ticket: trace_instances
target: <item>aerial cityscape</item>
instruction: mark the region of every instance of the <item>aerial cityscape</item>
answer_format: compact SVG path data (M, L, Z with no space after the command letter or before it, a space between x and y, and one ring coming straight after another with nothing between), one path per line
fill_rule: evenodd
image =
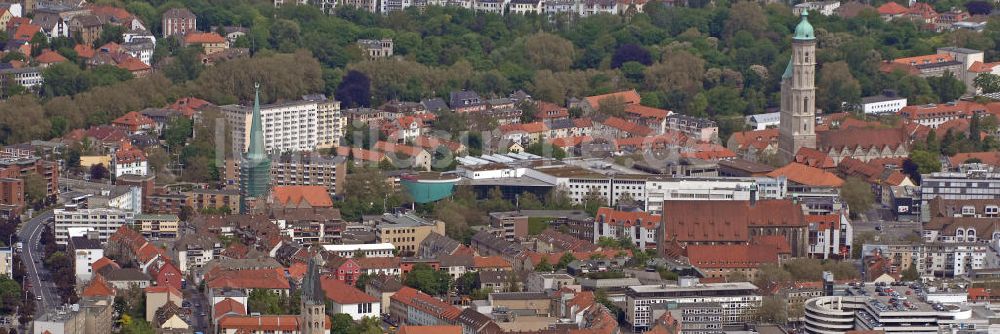
M996 334L1000 332L1000 13L999 2L980 0L757 0L0 0L0 334L722 334Z

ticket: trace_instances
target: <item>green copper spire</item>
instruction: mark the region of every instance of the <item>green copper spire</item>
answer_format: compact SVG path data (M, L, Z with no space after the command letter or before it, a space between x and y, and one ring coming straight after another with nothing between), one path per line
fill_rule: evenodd
M256 159L261 159L266 158L265 146L262 127L262 119L259 102L259 84L255 82L255 96L252 115L249 144L247 152L247 158L251 160Z
M804 9L801 14L801 19L800 23L796 26L795 31L794 40L815 40L814 30L812 26L808 21L808 11Z
M265 142L259 100L259 84L255 84L255 96L250 131L249 147L240 165L240 192L241 196L240 213L250 213L250 201L261 202L265 201L270 189L270 160L265 149Z

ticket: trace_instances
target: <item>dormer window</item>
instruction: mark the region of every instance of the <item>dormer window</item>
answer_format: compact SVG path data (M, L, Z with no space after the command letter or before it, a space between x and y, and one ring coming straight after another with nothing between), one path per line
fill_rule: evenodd
M961 210L963 216L971 216L975 215L975 207L973 206L963 206Z

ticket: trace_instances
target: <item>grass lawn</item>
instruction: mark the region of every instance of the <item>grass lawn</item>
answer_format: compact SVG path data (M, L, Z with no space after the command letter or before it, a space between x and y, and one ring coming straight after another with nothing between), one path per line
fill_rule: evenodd
M528 217L528 235L536 235L548 228L549 224L555 218L545 217Z

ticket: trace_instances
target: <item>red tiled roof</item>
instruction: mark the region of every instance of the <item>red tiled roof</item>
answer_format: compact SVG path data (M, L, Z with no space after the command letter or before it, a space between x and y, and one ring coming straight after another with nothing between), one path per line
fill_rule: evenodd
M617 258L620 252L624 252L627 257L631 257L632 254L630 250L621 251L610 249L596 251L565 252L563 253L554 252L548 253L542 253L531 251L524 252L524 256L531 260L532 264L538 265L544 259L551 264L558 263L560 259L564 254L568 253L576 259L579 260L589 260L593 256L602 256L605 258Z
M115 268L120 268L120 266L111 259L106 257L103 257L91 264L92 272L95 273L99 272L102 269L107 266L112 266Z
M399 269L401 265L401 259L397 257L368 257L364 258L360 258L354 259L355 263L363 270L370 269Z
M548 130L548 127L542 122L534 122L530 123L522 123L501 125L500 129L501 133L523 132L526 133L540 133Z
M453 322L457 319L460 312L458 308L417 290L409 287L405 286L389 298L395 303L400 303L408 307L412 307L423 312L438 318Z
M541 101L537 101L537 107L536 116L541 119L552 119L565 118L569 117L568 109L552 103Z
M213 306L213 319L217 319L222 316L227 314L246 315L246 310L245 305L231 298L227 297Z
M310 207L333 207L332 199L324 186L306 186L300 185L298 186L274 186L272 189L272 197L280 204L284 206L293 206L305 201Z
M89 59L94 57L96 53L94 49L86 45L82 44L78 44L74 46L74 50L80 58Z
M218 34L213 32L192 32L184 36L184 42L187 44L219 43L223 43L226 41L225 38Z
M830 187L840 187L844 181L832 173L816 168L793 162L775 170L766 175L772 177L784 176L790 181L809 186Z
M114 42L109 42L99 47L98 47L97 51L104 53L116 54L121 52L121 47L118 43Z
M99 275L94 275L92 279L86 287L82 291L80 295L82 297L106 297L115 295L115 291L107 282L104 277L98 274Z
M574 127L581 128L588 128L592 127L592 120L589 118L577 118L572 120L574 125Z
M831 229L839 231L840 229L840 222L841 216L837 214L828 214L824 215L809 215L805 216L806 220L810 225L814 224L818 230L829 230Z
M296 280L300 280L300 279L304 278L306 272L308 268L307 264L300 262L294 262L286 269L290 277Z
M637 104L630 104L625 106L625 112L629 114L643 118L651 118L659 120L665 119L670 113L670 111L662 109L644 106Z
M462 327L457 325L447 325L425 326L418 326L404 325L399 328L398 334L462 334Z
M881 15L899 15L907 13L909 10L905 7L899 4L892 1L890 1L882 5L877 8L877 12Z
M512 266L510 262L499 256L474 256L473 259L473 264L474 268L511 268Z
M562 148L575 147L591 141L594 139L590 136L571 136L569 137L563 137L551 139L549 142L554 146Z
M665 133L660 135L624 138L618 138L613 141L617 149L621 149L626 148L637 149L664 148L670 146L682 146L686 144L688 140L687 136L680 132L674 131L668 131Z
M859 147L868 148L882 148L887 147L894 149L901 145L905 145L909 138L905 127L893 128L865 128L851 127L853 128L840 129L817 132L817 145L821 151L827 151L831 149L841 149L845 148L852 149Z
M114 155L116 163L121 164L128 164L141 161L145 161L146 159L145 153L139 149L130 146L126 148L122 148L117 150Z
M257 316L226 316L218 321L218 326L222 331L233 330L237 333L255 333L261 331L282 331L297 332L299 329L300 317L292 315L261 315ZM329 316L324 322L326 329L330 329L331 323Z
M377 303L379 300L361 291L356 288L341 281L330 277L322 277L321 282L322 288L325 292L326 298L340 305L345 305L367 303Z
M616 117L609 117L602 122L603 125L617 129L621 131L627 132L631 136L647 136L653 133L653 130L645 126L638 124L632 123L620 118Z
M654 229L659 226L661 219L661 215L655 215L640 211L621 211L606 207L602 207L597 210L595 221L599 224L605 224L629 228L637 224L641 224L643 228L650 229Z
M619 92L600 95L586 97L585 99L590 106L594 109L597 109L599 106L601 101L607 98L617 97L622 99L625 104L640 104L641 98L637 91L633 89L633 90Z
M748 245L691 245L687 246L687 256L692 266L703 268L719 268L723 269L740 268L756 268L763 264L772 263L778 263L778 249L772 245L756 244Z
M695 158L705 160L719 160L732 159L737 157L737 155L729 149L717 144L711 143L699 143L694 146L694 152L684 152L680 155L683 157Z
M663 229L667 232L665 237L668 241L674 239L679 242L700 242L705 241L716 242L749 242L749 228L754 227L785 226L806 226L801 208L791 200L760 200L752 205L749 201L724 201L694 200L692 201L665 201L663 205Z
M421 148L400 144L396 144L384 141L379 141L374 144L372 148L375 150L387 153L391 152L399 154L403 154L410 157L414 157L418 156L422 152L426 152Z
M41 64L51 64L64 62L69 61L57 52L51 50L45 49L39 56L35 57L36 61Z
M984 63L980 61L976 61L969 67L969 72L981 73L984 72L991 72L995 66L1000 65L1000 62Z
M145 289L145 293L167 293L171 295L179 297L183 297L183 293L179 290L169 285L163 285L161 286L150 286Z
M460 143L436 137L428 136L418 136L413 139L413 144L428 150L434 150L441 146L445 146L449 150L453 151L458 151L462 148L462 144Z
M30 41L34 35L41 31L41 27L37 25L33 24L23 24L18 26L12 38L15 40Z
M898 113L906 119L915 120L930 118L937 118L949 116L954 117L960 117L971 116L974 111L986 111L986 106L978 103L967 101L957 101L950 103L926 105L911 105L902 108Z
M130 56L125 56L119 63L118 61L117 67L133 72L146 71L152 68L137 58Z
M823 169L834 168L836 165L832 158L831 158L824 152L811 148L805 147L801 147L795 156L794 161L808 166Z
M141 127L146 126L150 127L155 125L155 121L148 117L136 111L131 111L120 117L112 121L112 124L132 128L137 128Z
M21 25L29 24L31 23L31 19L26 17L11 17L6 26L8 31L8 32L15 29L17 27Z
M350 152L350 155L353 160L360 161L379 162L386 159L384 153L364 149L362 148L348 148ZM338 147L338 155L340 155L340 150Z
M791 246L788 241L784 236L780 235L759 235L757 236L751 237L750 244L759 245L765 245L770 246L775 248L778 254L791 254Z
M750 147L753 147L759 150L764 148L773 143L777 140L779 133L779 129L770 128L770 129L738 132L732 134L730 141L734 142L737 146L737 149L746 149Z
M960 153L948 158L951 165L956 166L963 164L966 161L970 159L978 159L984 164L996 166L1000 166L1000 152L993 151L989 152L978 152Z

